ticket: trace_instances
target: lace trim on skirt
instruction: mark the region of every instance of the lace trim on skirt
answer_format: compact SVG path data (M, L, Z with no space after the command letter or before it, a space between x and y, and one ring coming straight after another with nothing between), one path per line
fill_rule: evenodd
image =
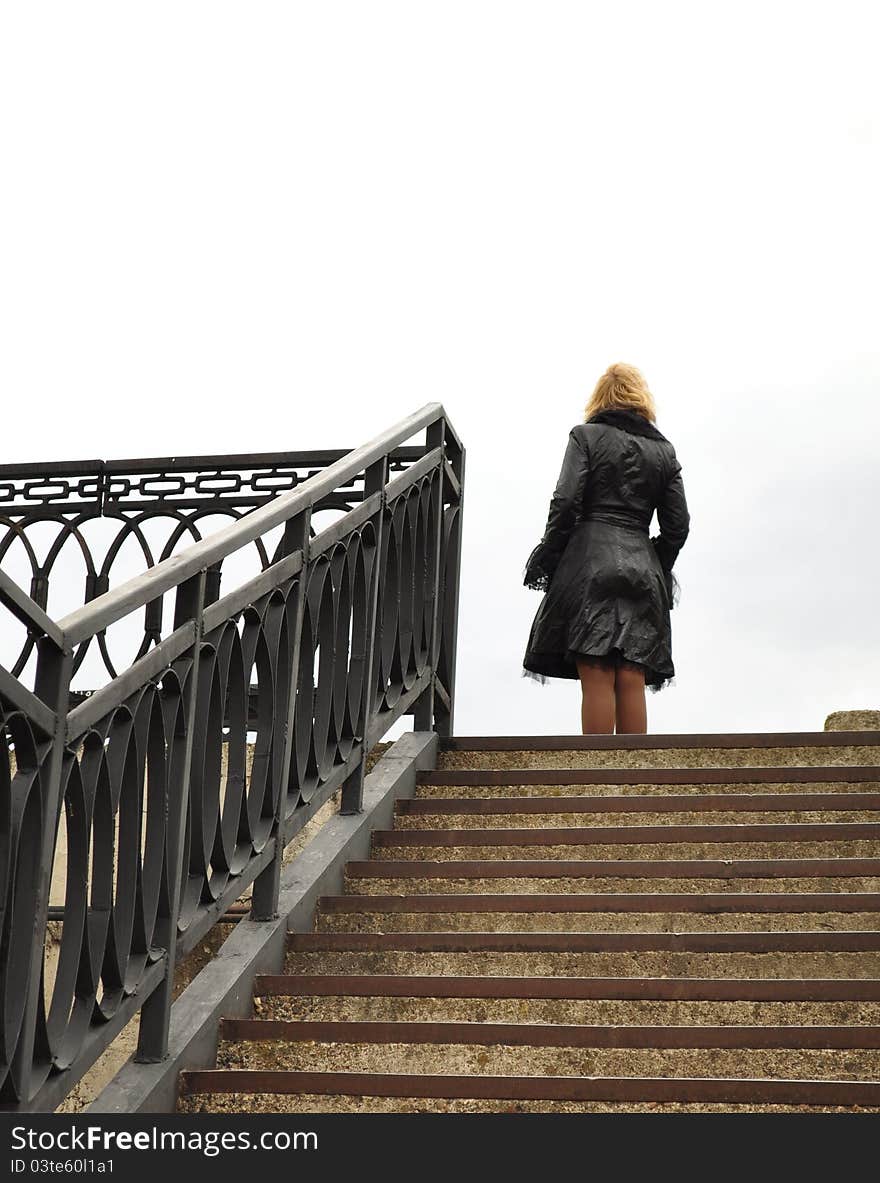
M542 685L548 685L553 679L548 676L522 667L521 676ZM659 681L661 682L651 684L646 682L646 689L652 693L656 693L670 686L676 685L676 680L674 675ZM637 664L625 662L623 664L632 666ZM597 659L597 661L605 660L607 665L607 659ZM645 668L640 666L636 666L636 668Z

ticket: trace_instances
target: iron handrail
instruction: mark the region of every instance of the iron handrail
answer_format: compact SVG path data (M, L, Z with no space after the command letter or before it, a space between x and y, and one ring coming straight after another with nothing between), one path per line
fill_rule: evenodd
M38 651L33 691L0 666L0 798L10 797L13 824L0 892L8 964L0 978L0 1006L5 1007L0 1107L53 1108L134 1014L140 1013L139 1060L161 1060L167 1048L175 959L191 950L250 886L255 919L276 913L283 849L336 791L344 813L361 811L367 753L401 714L412 714L416 730L452 731L464 451L440 403L430 403L362 446L335 458L329 466L206 538L56 620L0 571L0 602L24 624ZM169 591L176 592L170 632L156 613L138 658L85 700L71 693L71 679L88 640L140 609L151 609ZM262 549L263 571L219 596L221 561L253 541ZM63 908L50 895L60 818L67 819L67 874ZM60 952L50 1000L42 1002L45 948L50 921L62 925ZM335 522L314 533L313 512L344 510ZM284 532L270 560L265 535L280 525ZM398 448L425 428L424 444ZM46 563L35 575L45 596Z

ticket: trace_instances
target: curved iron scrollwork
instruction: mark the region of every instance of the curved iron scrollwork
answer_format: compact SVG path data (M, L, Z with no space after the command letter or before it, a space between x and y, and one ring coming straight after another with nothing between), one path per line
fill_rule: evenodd
M140 461L48 465L49 475L41 476L42 466L0 465L0 568L17 546L19 550L17 578L34 602L46 611L56 577L69 589L76 578L81 582L82 603L88 603L121 581L116 572L134 549L140 571L149 569L216 530L220 520L237 521L254 509L297 487L346 454L338 451L283 455L175 458ZM363 473L338 486L313 509L313 519L339 517L363 500ZM159 642L163 629L163 603L158 599L144 606L130 664ZM93 645L99 649L102 672L115 678L120 667L111 654L106 632L80 644L73 660L75 677ZM14 676L21 677L34 652L35 636L26 635L9 667ZM403 447L389 457L389 472L404 472L419 454L419 448ZM272 548L264 538L254 539L256 569L266 570L273 562ZM212 572L208 600L220 595L222 562ZM46 550L41 557L34 537L39 531ZM101 524L100 534L90 535L95 522ZM109 523L119 523L115 531L107 531Z
M20 621L38 655L34 689L0 666L0 1101L8 1107L54 1108L125 1022L141 1010L140 1057L162 1058L167 1036L175 960L190 951L231 904L251 891L254 915L271 915L278 902L278 871L285 847L329 797L340 790L343 811L359 810L367 751L403 713L446 734L451 726L463 451L441 407L433 404L356 452L317 454L328 466L270 496L259 479L234 482L238 458L185 472L161 487L144 476L136 490L158 502L129 516L105 499L108 490L133 494L112 464L86 475L48 473L43 485L0 475L0 498L36 501L58 533L38 571L48 580L57 554L95 506L124 524L100 563L84 548L93 598L56 623L0 571L0 602ZM227 504L226 511L238 523L167 560L187 531L193 537L203 508L187 506L156 562L144 544L146 572L119 590L104 585L124 536L137 535L145 516L167 514L170 500L217 494L221 478L225 497L261 497L257 505ZM86 697L70 693L70 682L88 646L171 594L174 620L146 632L133 664L118 673L102 648L110 681ZM261 556L257 573L220 598L216 573L229 556L252 545ZM28 526L8 506L1 560L11 537L27 537ZM329 525L316 526L316 513L329 507L338 511ZM402 446L424 428L426 444ZM44 921L34 942L34 914ZM127 462L142 473L151 462Z

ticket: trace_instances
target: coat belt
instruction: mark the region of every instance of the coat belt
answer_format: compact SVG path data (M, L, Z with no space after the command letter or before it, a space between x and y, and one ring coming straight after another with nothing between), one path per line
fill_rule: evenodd
M597 521L648 535L650 528L649 524L645 524L635 521L631 518L622 518L610 512L595 511L582 516L582 521Z

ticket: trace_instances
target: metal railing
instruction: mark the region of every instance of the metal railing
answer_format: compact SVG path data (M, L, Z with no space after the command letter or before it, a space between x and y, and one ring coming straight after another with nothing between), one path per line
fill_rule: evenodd
M342 812L360 812L366 754L402 714L413 714L416 729L450 734L453 710L464 451L441 405L431 404L352 452L45 466L35 473L19 465L0 469L0 527L21 544L31 523L53 524L58 536L33 574L31 597L0 571L0 602L28 631L13 671L0 667L0 1006L0 1103L7 1108L51 1109L58 1104L128 1021L140 1011L137 1059L152 1063L166 1056L175 965L249 887L255 920L276 915L283 850L321 805L340 789ZM118 517L124 537L142 535L146 517L176 519L166 556L120 586L109 587L116 542L100 564L87 557L84 604L56 622L45 611L54 557L71 537L81 549L86 518ZM118 673L104 644L109 628L144 614L144 636L133 663ZM260 554L260 573L220 597L223 561L253 543ZM96 643L110 680L87 695L71 693L73 673ZM176 554L173 549L210 509L236 520ZM61 907L50 897L61 828L67 844ZM63 921L51 966L48 956L49 906ZM285 490L253 480L269 470L272 477L291 477ZM31 652L37 653L32 689L20 677ZM316 530L315 516L332 508L333 523ZM403 446L424 430L425 444Z

